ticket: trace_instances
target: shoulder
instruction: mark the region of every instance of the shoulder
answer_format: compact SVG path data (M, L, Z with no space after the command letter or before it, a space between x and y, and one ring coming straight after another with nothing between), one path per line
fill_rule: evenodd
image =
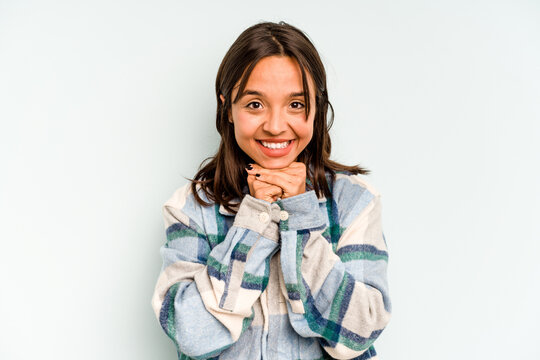
M349 172L344 171L340 171L336 173L334 180L329 182L331 187L331 191L334 196L339 196L345 193L346 194L351 195L365 193L371 195L369 196L378 197L381 195L375 186L374 186L367 180L365 175L357 174L353 174Z
M334 180L331 184L332 199L331 200L343 225L349 224L359 215L364 212L374 208L380 201L381 194L365 177L365 175L346 173L348 172L337 172Z
M169 208L182 209L185 205L187 199L192 196L191 183L187 183L180 187L175 190L172 195L166 201L163 205L164 208Z
M338 192L338 193L342 192L353 193L367 192L373 196L380 196L380 192L369 182L366 180L365 175L358 174L354 174L347 172L343 171L341 172L337 172L333 183L331 184L332 188L332 193Z
M212 205L204 206L198 202L193 193L192 187L192 183L189 182L176 189L173 193L165 202L162 207L164 215L168 224L176 220L188 225L195 223L200 226L205 223L206 218L214 216L215 212L214 208L215 204L208 200L203 190L198 186L196 187L197 193L202 200Z
M193 193L192 184L193 183L189 182L176 189L170 197L166 201L163 205L165 207L169 207L179 209L183 209L187 205L191 204L195 205L196 202L201 207L205 207L198 203ZM203 201L211 204L210 207L214 203L208 199L205 193L199 185L197 185L196 190L198 195Z

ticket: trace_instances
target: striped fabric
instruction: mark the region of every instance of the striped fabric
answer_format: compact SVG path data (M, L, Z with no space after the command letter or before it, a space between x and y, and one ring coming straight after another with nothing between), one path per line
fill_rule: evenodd
M388 252L381 225L381 209L380 194L359 175L339 173L331 184L332 198L318 198L313 190L271 204L246 194L237 203L238 214L232 214L220 205L203 207L196 202L188 184L178 189L163 207L167 240L160 250L163 263L152 300L153 309L163 329L176 346L179 359L300 359L378 359L373 344L390 319L391 307L388 291L387 276Z

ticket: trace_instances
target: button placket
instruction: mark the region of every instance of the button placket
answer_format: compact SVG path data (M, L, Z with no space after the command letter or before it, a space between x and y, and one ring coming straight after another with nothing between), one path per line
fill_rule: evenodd
M274 202L271 206L271 218L273 222L279 223L280 219L279 215L280 209L279 205L275 203Z

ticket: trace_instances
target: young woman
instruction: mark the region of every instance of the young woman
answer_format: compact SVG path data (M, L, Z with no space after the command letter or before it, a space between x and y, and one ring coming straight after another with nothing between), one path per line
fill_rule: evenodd
M167 239L161 250L163 265L152 300L153 307L163 329L176 345L180 359L375 359L376 354L373 344L391 318L386 274L388 257L386 242L382 231L380 194L359 175L369 172L357 166L346 166L330 160L331 147L327 114L329 106L324 67L314 46L299 29L282 22L257 24L244 31L233 44L222 61L216 79L217 114L216 127L222 139L217 153L203 164L191 183L179 188L163 206Z

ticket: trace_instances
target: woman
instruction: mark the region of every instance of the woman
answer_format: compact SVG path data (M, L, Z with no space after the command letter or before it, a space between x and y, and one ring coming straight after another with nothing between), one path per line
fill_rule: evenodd
M222 138L218 151L199 171L191 183L179 188L163 206L167 239L161 250L163 265L155 290L152 305L163 329L176 345L180 359L376 359L373 343L389 321L390 311L386 274L388 254L381 226L380 194L359 176L369 171L356 166L344 166L329 159L331 147L327 121L328 100L324 67L314 46L300 30L282 22L257 24L245 30L233 44L221 63L216 80L217 112L216 126Z

